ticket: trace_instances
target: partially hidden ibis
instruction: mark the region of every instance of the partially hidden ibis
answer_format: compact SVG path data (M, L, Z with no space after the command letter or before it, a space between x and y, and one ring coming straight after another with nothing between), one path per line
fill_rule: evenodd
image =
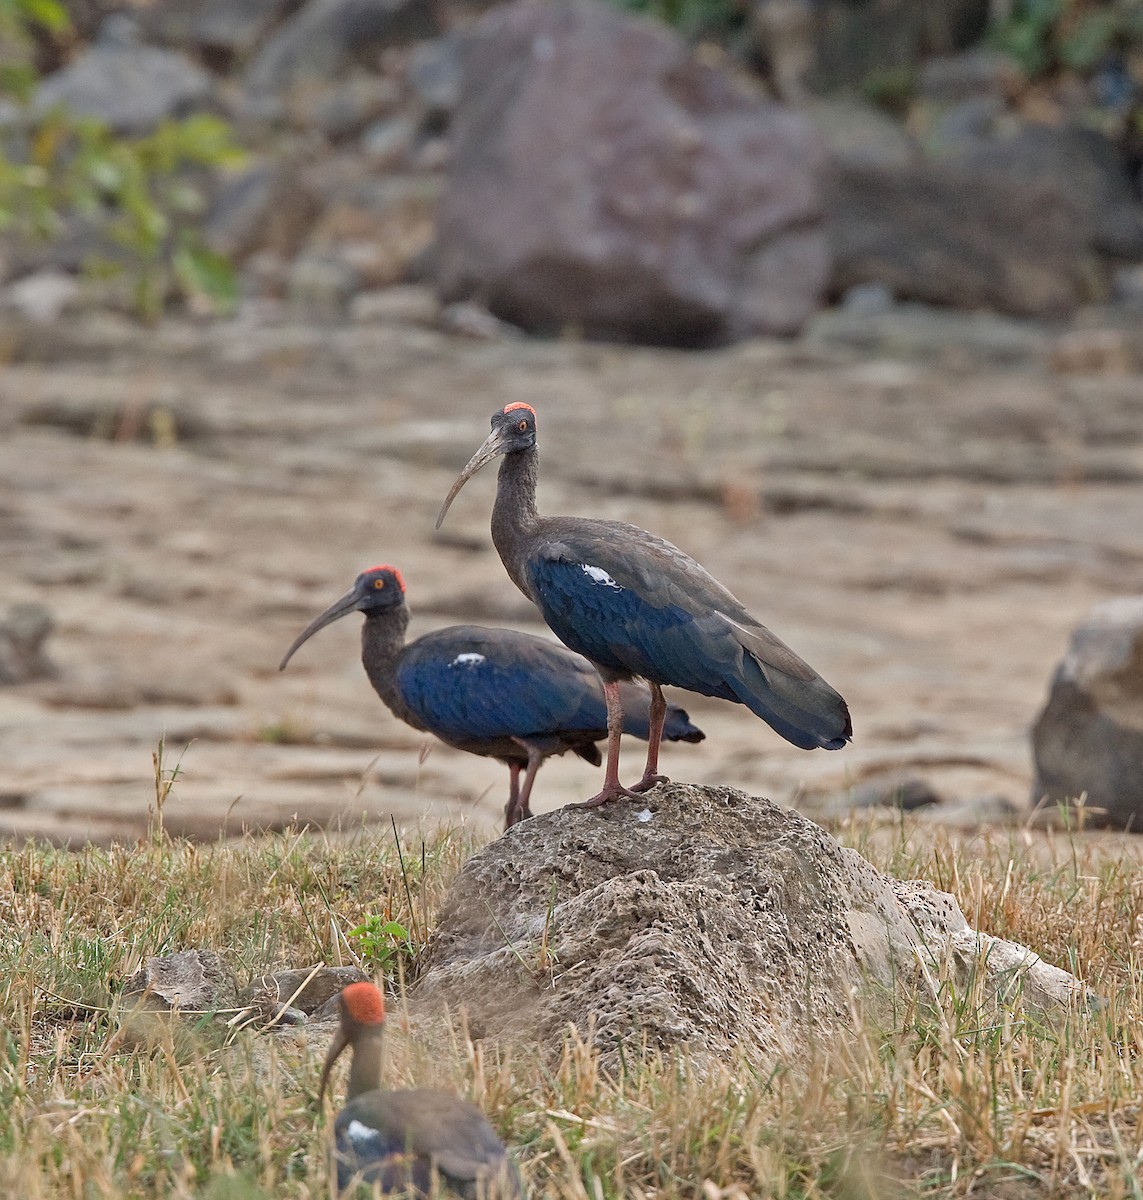
M364 1183L378 1187L382 1194L396 1193L426 1195L432 1191L434 1176L451 1191L468 1200L525 1200L526 1192L516 1166L482 1112L476 1106L452 1094L434 1089L386 1090L381 1087L382 1045L385 1014L383 995L373 983L361 982L349 985L338 995L339 1027L325 1059L319 1089L319 1101L324 1095L332 1068L347 1047L352 1052L347 1101L334 1123L334 1150L339 1194Z
M530 797L538 768L547 757L571 750L596 766L602 761L597 742L608 736L609 711L601 676L588 661L555 642L516 631L467 625L442 628L405 643L409 614L402 574L392 565L380 565L358 574L352 589L323 611L297 636L278 667L283 670L299 647L319 630L352 612L363 612L362 662L372 686L393 714L416 729L429 732L453 747L507 763L510 773L509 797L505 812L506 828L531 815ZM651 733L652 696L646 687L624 684L624 731L646 739ZM682 709L671 705L664 715L667 740L697 742L705 737Z
M491 460L503 455L491 523L492 538L511 580L538 606L547 623L565 645L594 663L604 681L608 718L607 766L602 790L582 806L595 807L621 796L644 792L666 779L658 773L658 757L666 706L661 687L666 684L745 705L791 743L805 749L841 749L852 737L852 724L845 700L811 667L751 615L724 586L677 546L633 525L609 520L539 516L536 505L538 460L536 411L517 401L492 414L490 434L463 469L446 498L437 521L438 528L464 483ZM651 688L651 728L644 776L630 788L623 788L618 777L619 743L624 727L622 683L637 677L646 680Z

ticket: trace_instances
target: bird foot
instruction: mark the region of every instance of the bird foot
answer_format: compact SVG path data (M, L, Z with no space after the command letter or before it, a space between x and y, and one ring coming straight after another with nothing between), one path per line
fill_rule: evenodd
M568 805L567 807L575 809L594 809L621 798L638 798L638 793L618 785L609 788L605 786L603 790L595 796L585 801Z
M637 794L644 793L651 790L660 784L664 784L670 782L669 778L663 775L657 774L646 775L639 781L631 786L630 791Z

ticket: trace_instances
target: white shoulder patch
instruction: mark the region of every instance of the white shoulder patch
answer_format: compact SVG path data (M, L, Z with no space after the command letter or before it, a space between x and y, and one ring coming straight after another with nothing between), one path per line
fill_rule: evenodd
M475 652L469 652L458 655L449 666L475 666L486 661L485 656Z
M612 588L618 590L623 590L621 586L602 568L588 564L580 564L582 570L595 582Z
M378 1140L378 1131L356 1120L351 1120L347 1126L345 1132L349 1140L357 1147L369 1146Z

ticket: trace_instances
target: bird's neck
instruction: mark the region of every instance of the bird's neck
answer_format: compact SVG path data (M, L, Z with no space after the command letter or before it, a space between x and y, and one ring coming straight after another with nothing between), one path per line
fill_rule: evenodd
M367 613L362 628L362 663L372 686L386 705L394 712L397 699L396 676L409 618L408 610L404 605L383 611Z
M534 530L539 518L536 507L536 493L538 462L538 450L533 448L504 455L499 470L497 493L492 515L491 528L493 542L511 578L525 594L529 594L525 581L525 560L527 539Z
M382 1026L375 1029L367 1029L358 1033L353 1045L347 1093L347 1098L351 1100L360 1095L379 1089L381 1085L382 1047Z

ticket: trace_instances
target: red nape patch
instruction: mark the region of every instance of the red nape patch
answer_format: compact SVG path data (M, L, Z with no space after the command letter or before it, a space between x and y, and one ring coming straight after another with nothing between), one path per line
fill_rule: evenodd
M381 564L367 569L363 574L371 574L375 572L387 572L393 575L398 586L403 593L407 590L400 570L393 566L388 564Z
M505 406L502 410L503 414L519 410L526 410L531 413L535 419L536 413L532 406L524 402L515 402Z
M382 994L374 984L367 982L359 982L347 986L341 993L342 1002L348 1015L361 1024L378 1024L384 1020L385 1014Z

